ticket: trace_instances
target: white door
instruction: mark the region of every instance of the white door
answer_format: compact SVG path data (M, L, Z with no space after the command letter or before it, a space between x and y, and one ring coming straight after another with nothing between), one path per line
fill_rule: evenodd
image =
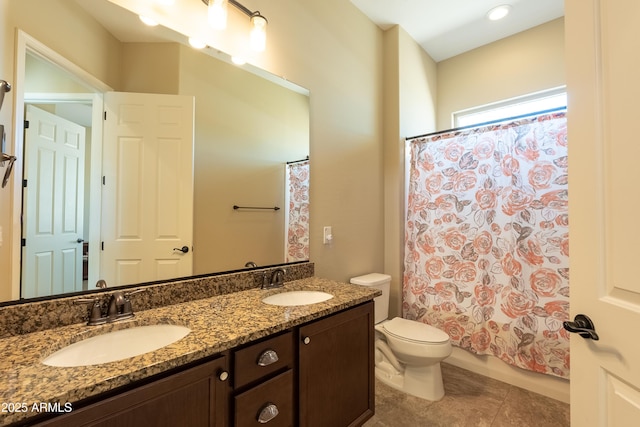
M101 276L111 286L167 279L192 275L193 191L193 159L194 97L188 96L124 93L112 92L105 95L106 114L103 145L103 173L104 177L102 210L103 240ZM186 252L179 251L185 246Z
M640 138L635 127L638 122L640 95L640 2L636 0L566 0L565 6L569 157L571 305L572 316L585 313L593 322L600 340L585 339L576 334L571 335L571 425L576 426L640 426L640 259L638 250L640 242Z
M28 104L26 108L26 120L30 123L25 132L25 155L24 174L26 182L23 192L23 217L22 298L52 295L82 290L82 250L84 199L84 174L85 128Z

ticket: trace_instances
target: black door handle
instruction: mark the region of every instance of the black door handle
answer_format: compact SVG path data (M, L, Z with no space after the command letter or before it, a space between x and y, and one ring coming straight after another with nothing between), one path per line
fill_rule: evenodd
M84 241L83 239L79 238L75 241L78 243L83 243Z
M575 317L573 322L567 321L563 321L563 328L572 333L577 333L581 336L586 339L599 340L599 337L595 331L595 327L593 323L589 317L585 315L581 314L577 314Z
M189 248L188 246L184 246L181 248L173 248L174 251L179 251L186 254L187 253L189 252Z

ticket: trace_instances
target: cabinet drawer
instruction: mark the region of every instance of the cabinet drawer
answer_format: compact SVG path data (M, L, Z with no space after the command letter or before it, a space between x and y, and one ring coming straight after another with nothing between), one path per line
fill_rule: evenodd
M293 426L293 375L292 370L289 370L247 391L236 396L234 400L235 423L235 427L257 426L282 427L288 427ZM262 421L259 421L262 415Z
M292 367L293 361L293 334L290 332L283 334L255 344L240 350L234 352L234 384L236 388L239 388L284 368Z

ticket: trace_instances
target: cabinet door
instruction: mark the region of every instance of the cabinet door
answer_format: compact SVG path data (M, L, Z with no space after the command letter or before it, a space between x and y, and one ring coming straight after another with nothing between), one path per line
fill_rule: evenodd
M359 426L374 414L374 358L373 301L317 321L299 328L299 406L301 426L325 426L336 427Z
M138 427L142 426L167 427L183 426L196 427L221 427L227 425L228 402L227 377L227 358L223 356L214 360L184 371L122 393L48 421L43 422L38 426L54 426L64 427L81 426L104 427Z

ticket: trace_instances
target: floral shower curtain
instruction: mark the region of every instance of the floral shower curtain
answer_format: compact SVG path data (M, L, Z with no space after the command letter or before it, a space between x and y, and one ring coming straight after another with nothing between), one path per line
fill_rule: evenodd
M569 263L566 117L564 113L553 113L512 122L410 140L411 160L410 168L403 291L403 316L439 327L450 335L452 343L473 353L493 355L512 365L538 372L569 378L569 338L561 323L569 318Z
M286 230L285 253L285 262L303 261L309 259L309 160L292 163L287 164L286 178L287 186L288 198L286 218L287 223Z

